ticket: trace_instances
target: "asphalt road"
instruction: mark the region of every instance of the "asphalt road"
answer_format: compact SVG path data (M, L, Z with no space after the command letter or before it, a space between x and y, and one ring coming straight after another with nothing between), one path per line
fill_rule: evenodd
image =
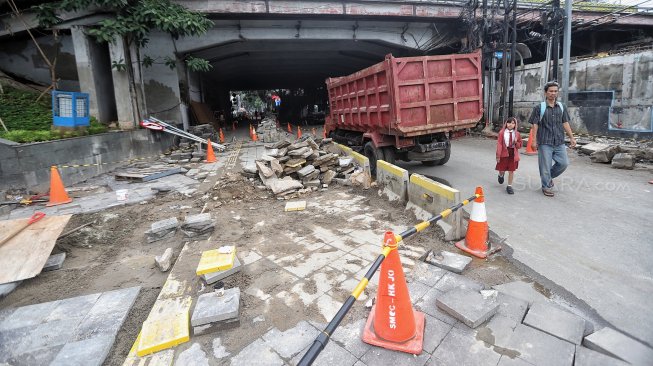
M397 163L411 172L431 175L448 180L465 198L473 193L476 185L484 187L487 212L490 229L502 237L508 237L506 242L514 251L512 257L530 269L568 291L584 302L615 328L650 345L653 345L653 317L650 312L653 289L653 185L647 183L653 178L650 171L613 169L608 165L591 163L588 157L569 150L571 165L555 182L555 197L546 197L541 193L536 156L523 156L513 184L516 193L511 196L505 192L506 183L498 185L495 167L495 139L465 138L453 141L451 160L445 166L427 167L417 163Z

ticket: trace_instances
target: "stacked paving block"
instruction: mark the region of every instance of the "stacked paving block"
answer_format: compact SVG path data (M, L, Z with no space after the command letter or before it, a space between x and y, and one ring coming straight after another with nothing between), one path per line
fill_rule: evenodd
M146 236L148 243L150 243L167 238L174 236L176 230L179 224L179 223L176 217L171 218L155 222L151 224L151 229L146 232Z
M196 237L211 233L214 231L215 225L215 221L211 217L210 213L203 213L199 214L187 216L184 222L181 226L181 231L188 237Z

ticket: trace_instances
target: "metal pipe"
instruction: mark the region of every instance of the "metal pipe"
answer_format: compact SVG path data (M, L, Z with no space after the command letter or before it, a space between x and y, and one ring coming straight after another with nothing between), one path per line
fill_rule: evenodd
M565 16L564 33L563 56L563 60L562 81L561 88L563 93L562 96L562 102L565 106L568 102L569 91L570 63L571 33L572 7L572 0L566 0L565 5Z
M299 362L297 366L310 366L325 347L331 336L357 299L366 287L372 277L389 253L396 248L386 246L381 253L376 259L363 278L345 301L335 316L318 336ZM478 193L469 198L420 223L398 235L394 235L397 243L425 229L439 220L448 216L473 200L480 197Z

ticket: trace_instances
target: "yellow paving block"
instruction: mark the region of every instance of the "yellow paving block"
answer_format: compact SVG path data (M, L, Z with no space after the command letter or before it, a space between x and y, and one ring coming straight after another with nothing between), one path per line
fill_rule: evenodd
M300 211L305 210L306 206L306 201L298 201L294 202L290 202L286 203L285 210L286 212L291 211Z
M203 274L215 272L220 270L224 270L232 268L234 263L235 257L235 246L231 246L231 252L227 253L221 253L219 249L211 250L203 252L198 265L196 272L198 276Z
M137 350L137 356L142 357L166 349L170 348L190 340L190 307L192 299L187 297L184 302L184 309L174 314L162 316L158 314L151 314L143 324Z

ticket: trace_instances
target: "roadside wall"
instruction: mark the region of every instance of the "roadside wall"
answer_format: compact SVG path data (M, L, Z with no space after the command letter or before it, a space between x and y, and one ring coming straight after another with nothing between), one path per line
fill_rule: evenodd
M572 61L570 65L570 81L568 111L570 115L572 128L576 133L622 137L632 137L644 139L653 137L653 49L643 52ZM525 128L533 107L543 100L544 96L543 90L545 70L544 63L516 67L514 101L515 113Z
M150 156L156 156L171 146L173 142L173 135L145 130L114 132L54 141L25 144L19 144L6 140L0 139L0 190L19 189L27 189L38 192L45 192L49 189L50 177L50 166L55 165L99 164L88 167L70 168L63 168L59 171L66 186L77 183L113 170L124 164L126 160Z

